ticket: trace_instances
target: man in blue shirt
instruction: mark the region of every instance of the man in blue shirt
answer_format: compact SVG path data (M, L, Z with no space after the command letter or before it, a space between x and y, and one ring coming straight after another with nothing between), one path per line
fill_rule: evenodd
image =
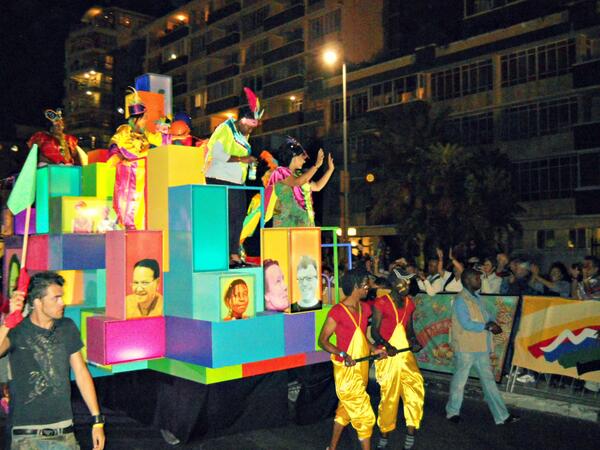
M486 401L497 425L507 424L517 421L518 417L514 416L509 413L496 385L489 356L491 349L491 333L499 334L503 331L498 324L492 320L478 292L481 287L480 273L473 269L469 268L462 273L461 279L464 289L455 298L452 309L451 344L455 354L455 371L450 386L450 395L446 407L447 419L457 424L460 419L460 411L464 394L464 389L471 368L473 365L478 373Z

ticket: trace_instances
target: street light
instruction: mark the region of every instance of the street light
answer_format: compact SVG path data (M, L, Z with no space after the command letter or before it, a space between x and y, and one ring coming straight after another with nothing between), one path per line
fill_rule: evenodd
M348 138L347 133L348 129L347 112L347 92L346 69L346 64L342 61L342 81L343 125L343 172L341 176L341 181L340 188L343 193L343 202L341 228L342 228L342 237L345 241L348 235L349 215L349 195L350 179L348 169ZM332 66L338 61L338 54L335 50L329 49L323 53L323 59L326 64Z

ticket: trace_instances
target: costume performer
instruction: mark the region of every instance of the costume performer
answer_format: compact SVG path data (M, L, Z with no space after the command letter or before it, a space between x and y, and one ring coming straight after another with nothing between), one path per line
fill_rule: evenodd
M419 427L423 415L424 393L424 381L413 353L408 351L398 352L398 350L410 347L412 351L419 351L421 347L415 339L412 324L412 315L415 309L414 302L408 294L413 274L405 274L394 268L389 278L392 288L392 292L376 299L374 304L372 334L377 344L384 345L389 358L375 362L377 380L381 389L381 397L378 414L378 425L382 434L377 449L386 449L388 434L396 428L399 403L401 399L404 406L404 416L408 430L403 449L412 449L414 445L414 433Z
M315 227L312 192L322 190L329 180L335 168L331 154L328 155L328 168L324 175L317 181L311 181L324 159L324 154L321 148L318 153L315 165L302 173L302 167L308 158L306 151L298 141L288 136L284 144L280 146L277 155L279 167L273 171L265 189L265 203L267 210L265 220L269 220L272 211L273 227Z
M369 361L356 362L355 359L366 356L371 352L385 357L385 350L376 348L366 339L366 331L371 310L368 304L360 301L366 297L368 290L367 274L364 270L354 269L345 274L341 281L342 288L347 297L331 309L319 337L319 344L322 349L332 354L333 367L336 392L339 402L334 421L330 450L336 449L343 430L350 422L356 430L363 450L370 450L370 439L375 422L375 418L366 389L368 381ZM331 344L330 339L334 332L337 338L337 345Z
M251 147L248 141L249 136L254 129L259 126L264 110L260 108L259 100L250 89L244 88L250 106L240 108L238 120L228 119L217 127L211 136L207 144L208 153L205 159L210 162L205 172L207 184L240 186L245 184L249 164L256 162L256 158L251 155ZM242 262L239 255L239 241L246 210L244 192L229 190L229 242L230 264L234 267Z
M159 147L162 143L162 135L158 133L151 133L146 130L146 108L135 89L130 88L133 92L132 103L128 106L129 116L128 124L119 126L115 135L111 138L109 150L110 157L108 161L109 165L116 167L116 175L113 198L113 207L117 215L119 224L130 230L144 230L146 226L146 162L148 151L151 145Z
M87 164L87 155L78 145L78 140L75 136L64 133L65 124L61 109L55 110L45 110L45 117L53 123L50 132L43 131L39 131L32 135L26 144L31 148L33 144L37 144L39 151L38 162L44 164L83 165Z

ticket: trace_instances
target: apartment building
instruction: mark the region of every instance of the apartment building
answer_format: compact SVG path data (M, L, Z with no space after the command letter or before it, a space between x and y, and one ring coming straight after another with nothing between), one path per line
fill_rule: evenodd
M83 16L80 24L71 31L65 43L65 95L64 102L67 131L79 137L82 148L89 149L106 147L117 123L123 120L117 105L122 104L122 92L116 92L114 78L116 69L114 53L123 48L127 48L137 37L137 32L153 18L149 16L114 7L91 7ZM139 66L135 72L139 73L143 59L144 45L138 50ZM128 64L125 59L119 65L121 70Z
M596 75L600 66L600 7L596 1L565 2L548 0L535 12L530 5L541 2L465 0L463 6L463 34L467 37L446 44L425 46L408 55L350 72L348 76L348 103L351 131L353 120L381 108L401 108L410 102L425 101L431 103L434 112L450 108L449 124L466 150L475 145L493 146L507 153L513 162L514 187L526 212L519 218L524 228L522 235L514 237L514 248L534 249L547 261L558 259L569 261L579 259L586 253L600 253L600 227L600 82ZM359 131L349 136L352 208L350 224L358 227L358 235L369 235L367 211L370 199L367 169L360 156L368 153L368 138ZM322 91L325 101L326 132L334 146L340 148L341 106L341 78L327 79ZM325 209L329 213L324 223L336 223L339 211L335 190L331 187Z
M323 76L324 67L321 62L321 49L330 42L335 42L344 52L344 59L358 63L367 61L383 49L382 1L294 0L276 0L212 1L199 0L188 3L178 10L153 22L142 31L147 37L146 71L172 75L173 81L174 111L185 110L192 115L194 132L205 137L222 121L237 114L237 110L244 98L240 95L244 86L252 88L258 95L267 110L262 128L254 137L256 146L269 141L269 135L275 132L293 134L300 139L316 135L323 121L322 112L314 107L307 92L311 80Z

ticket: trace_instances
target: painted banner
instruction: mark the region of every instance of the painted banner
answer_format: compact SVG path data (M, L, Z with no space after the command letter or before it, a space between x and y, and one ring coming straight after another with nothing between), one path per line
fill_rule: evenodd
M454 373L454 353L450 345L449 333L451 324L452 310L452 300L456 294L440 294L433 296L420 294L415 298L416 308L413 317L413 324L416 336L423 348L416 356L420 368L439 372ZM496 296L488 296L483 297L486 308L494 319L501 327L503 331L500 335L493 336L491 357L492 369L498 382L501 378L503 364L517 306L518 297ZM470 376L478 376L473 368Z
M600 302L591 300L575 300L552 297L542 297L524 296L521 320L515 343L514 365L534 370L541 373L552 373L591 381L600 382L600 338L598 334L600 327Z

